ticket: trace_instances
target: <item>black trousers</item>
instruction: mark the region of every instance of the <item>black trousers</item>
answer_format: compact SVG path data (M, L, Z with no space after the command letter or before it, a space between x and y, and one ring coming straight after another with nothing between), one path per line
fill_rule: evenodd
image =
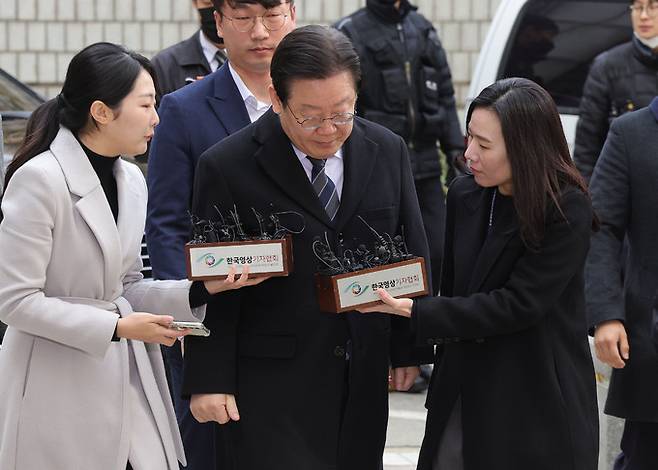
M658 423L631 421L626 420L621 442L621 452L614 462L613 470L653 470L658 469Z
M440 285L440 279L443 257L443 252L446 210L445 203L445 197L441 180L439 175L433 177L415 180L415 186L426 235L428 240L430 259L433 294L437 295Z

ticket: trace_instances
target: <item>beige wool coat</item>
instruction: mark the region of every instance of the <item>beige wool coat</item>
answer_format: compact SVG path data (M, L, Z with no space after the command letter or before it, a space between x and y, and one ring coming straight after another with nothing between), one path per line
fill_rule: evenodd
M177 470L185 458L165 377L159 346L135 341L111 341L118 317L137 311L171 315L181 320L196 321L204 319L205 307L191 311L188 301L190 283L186 281L146 281L141 276L140 245L145 222L147 192L144 179L137 167L122 160L117 161L114 170L118 193L119 213L116 225L99 180L82 149L70 131L62 127L49 150L33 158L14 174L2 202L4 219L0 225L0 319L9 325L0 353L0 470L125 470L126 462L135 445L130 436L135 436L135 403L131 403L135 383L141 384L142 407L162 445L154 448L169 470ZM144 462L142 468L153 468L153 464Z

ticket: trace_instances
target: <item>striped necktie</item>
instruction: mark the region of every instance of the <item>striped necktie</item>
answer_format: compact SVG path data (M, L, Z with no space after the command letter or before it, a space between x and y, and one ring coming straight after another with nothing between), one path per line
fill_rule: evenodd
M311 177L312 184L314 189L330 220L333 220L338 210L340 203L337 191L334 182L325 174L325 169L326 159L317 159L307 156L306 158L310 161L313 167Z

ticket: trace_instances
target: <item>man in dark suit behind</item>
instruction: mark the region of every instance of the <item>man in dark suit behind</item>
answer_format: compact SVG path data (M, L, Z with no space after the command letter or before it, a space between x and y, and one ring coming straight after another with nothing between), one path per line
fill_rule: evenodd
M594 209L602 221L601 231L594 235L586 267L586 289L589 328L594 328L596 352L599 359L614 368L605 409L605 413L626 419L621 445L622 452L615 462L614 470L648 470L658 468L658 372L658 356L652 342L652 310L658 284L658 252L655 248L658 237L658 193L655 188L658 177L658 160L655 155L658 144L658 97L647 107L614 120L591 179L591 190ZM628 254L622 283L622 259L619 255L625 236L628 241Z
M408 388L418 374L418 363L432 358L432 349L414 348L408 322L378 314L360 316L356 313L330 314L319 310L313 278L318 262L312 251L313 238L326 235L334 244L339 237L369 243L373 233L356 217L361 216L380 233L399 234L404 226L410 252L428 258L428 249L404 140L385 128L353 116L360 73L358 58L348 39L332 28L309 26L291 32L280 44L272 60L270 92L273 106L260 120L220 142L201 156L195 182L193 209L200 217L213 217L215 204L224 209L236 206L239 213L283 211L296 211L305 217L305 230L293 239L294 270L289 277L270 279L241 293L218 296L210 301L206 321L212 336L186 341L184 392L191 395L191 409L197 420L225 423L234 461L221 468L247 470L333 469L348 470L381 469L386 432L389 364L396 388ZM312 181L323 181L324 190L317 194ZM242 221L255 230L256 221L245 217Z
M160 103L162 96L172 92L205 76L217 70L226 60L223 38L218 35L214 17L214 8L211 0L191 0L198 12L200 20L200 29L189 38L165 49L156 54L151 60L156 72L158 85L157 96L157 102Z
M151 145L147 178L149 194L146 236L154 279L179 279L187 277L183 247L189 239L191 230L188 213L191 203L195 168L200 155L211 146L262 116L270 106L268 88L270 82L269 67L274 50L282 38L295 27L295 8L294 3L280 0L214 0L216 27L231 53L230 61L208 76L163 97L159 110L161 120ZM188 401L181 398L182 362L180 342L169 348L165 348L165 355L175 407L188 459L188 470L214 470L213 450L214 442L212 424L200 425L190 414ZM237 24L235 18L242 18Z

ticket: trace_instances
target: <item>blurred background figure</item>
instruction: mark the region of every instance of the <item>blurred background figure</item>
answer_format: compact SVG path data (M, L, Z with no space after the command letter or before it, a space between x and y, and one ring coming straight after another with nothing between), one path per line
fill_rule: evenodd
M574 160L581 174L589 181L607 135L611 120L625 113L646 107L658 93L658 0L637 0L630 3L630 12L633 30L633 36L630 42L615 47L599 55L593 63L584 87L575 139Z
M211 0L191 0L198 12L200 20L200 29L187 39L171 46L161 51L152 58L152 63L156 72L158 93L157 101L159 105L162 95L170 93L215 71L227 60L223 38L218 35L214 15L214 7Z

